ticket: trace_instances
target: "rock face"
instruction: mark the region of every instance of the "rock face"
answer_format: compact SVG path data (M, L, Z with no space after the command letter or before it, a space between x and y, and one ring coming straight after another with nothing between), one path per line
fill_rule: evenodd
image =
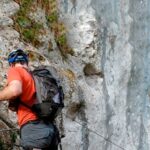
M65 136L62 140L63 149L68 150L141 150L150 150L150 103L149 99L150 87L150 43L150 30L149 26L150 22L150 12L149 8L150 4L150 0L121 0L123 1L107 0L103 1L97 0L59 0L58 5L60 18L66 26L68 43L72 48L74 52L73 56L70 55L64 60L59 52L55 43L56 51L47 51L47 45L49 41L53 39L53 35L48 35L52 33L47 30L47 35L40 39L46 42L40 47L38 52L43 53L50 61L61 69L65 77L64 82L65 98L65 108L63 114L63 124L65 132ZM0 0L0 54L3 70L7 68L5 61L7 52L18 47L38 50L28 43L22 42L20 35L12 26L14 22L11 17L19 8L18 4L11 0ZM3 114L10 116L8 122L15 121L12 117L12 113L6 112L5 104L1 104L5 111L0 111L0 117ZM38 8L39 12L34 14L34 18L38 20L40 15L44 18L44 12ZM1 71L1 82L4 77L4 72L5 71ZM43 18L42 20L45 27L46 25Z

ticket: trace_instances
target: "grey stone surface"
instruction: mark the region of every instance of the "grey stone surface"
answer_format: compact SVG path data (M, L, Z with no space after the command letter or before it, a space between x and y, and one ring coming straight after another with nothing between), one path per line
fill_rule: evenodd
M64 23L67 29L67 35L69 43L75 52L74 56L70 56L64 61L59 52L51 34L46 25L44 18L44 11L37 8L38 12L30 15L36 20L41 20L47 30L46 34L39 37L44 44L40 47L39 52L43 52L52 64L59 68L65 77L64 81L66 96L64 113L64 120L65 136L62 140L63 149L68 150L150 150L150 102L149 98L150 92L150 42L150 0L107 0L103 1L99 0L85 0L81 1L77 0L58 0L60 18ZM13 22L10 17L14 13L18 10L18 5L10 0L0 0L0 55L3 59L6 55L7 51L19 46L33 50L37 49L27 43L21 42L19 35L11 26ZM47 52L48 43L52 39L55 51ZM78 109L71 106L72 104L78 106ZM4 68L8 68L5 62L4 64ZM1 79L5 75L1 72ZM0 115L4 113L3 110ZM2 107L5 109L5 105Z
M95 64L97 68L103 72L104 78L102 79L94 77L84 77L78 82L82 82L83 94L86 98L85 99L87 106L86 115L88 127L106 138L105 139L89 131L81 129L82 133L87 135L86 139L88 139L88 148L83 143L79 149L91 149L108 150L108 149L115 150L123 149L132 150L149 150L149 72L149 52L150 54L149 45L149 0L141 1L124 1L108 0L102 1L96 0L86 1L73 1L75 5L66 0L61 10L63 13L64 21L70 28L68 37L71 42L73 47L83 63L87 62L100 62ZM97 57L93 57L91 61L85 45L90 41L95 41L92 36L94 32L88 32L90 22L92 17L92 25L96 25L92 30L96 32L97 37L96 41L95 52ZM105 141L107 139L113 142L113 143ZM86 142L81 138L82 142ZM72 13L72 8L75 11ZM92 50L89 51L92 55ZM84 56L85 54L86 61L85 61ZM92 48L90 44L90 49Z

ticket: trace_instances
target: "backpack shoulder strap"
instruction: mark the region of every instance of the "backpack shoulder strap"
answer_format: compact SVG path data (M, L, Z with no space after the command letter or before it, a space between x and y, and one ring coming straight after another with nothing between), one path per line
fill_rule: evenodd
M24 106L30 109L31 110L33 109L25 103L21 101L21 98L19 102L19 103Z
M23 67L32 77L34 81L34 83L36 90L36 97L39 103L40 102L41 103L40 99L41 101L41 95L38 93L40 93L40 89L39 86L40 88L39 82L34 75L34 72L36 72L36 71L32 71L24 67ZM22 104L23 104L23 103L22 102Z
M41 99L42 99L41 96L40 92L41 94L40 88L40 84L36 77L34 76L32 72L30 73L34 81L35 88L36 92L35 95L36 93L36 98L40 104L42 102Z

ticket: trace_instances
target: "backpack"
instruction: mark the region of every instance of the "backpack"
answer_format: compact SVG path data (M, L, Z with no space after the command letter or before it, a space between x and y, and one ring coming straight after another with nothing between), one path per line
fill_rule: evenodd
M38 117L40 119L48 121L53 121L61 111L64 106L64 93L61 85L60 84L60 80L59 82L57 72L53 67L47 66L40 66L31 71L30 72L35 82L36 94L36 101L31 107L26 104L20 100L19 103L31 109ZM12 108L13 107L9 104L11 107L9 108ZM14 102L15 104L15 101Z
M46 66L40 66L32 71L31 73L35 82L36 90L36 102L31 108L37 115L40 119L51 120L55 119L56 117L61 111L64 106L64 95L62 87L60 84L60 82L57 78L57 73L55 69L54 71L54 68ZM52 74L53 71L53 76Z

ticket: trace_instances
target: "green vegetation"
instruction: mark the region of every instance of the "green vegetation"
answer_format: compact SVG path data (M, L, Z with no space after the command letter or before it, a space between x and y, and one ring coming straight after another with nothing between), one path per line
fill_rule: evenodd
M9 135L11 136L11 141L13 145L16 141L17 137L17 133L13 132Z
M16 30L20 33L22 39L26 42L28 42L34 45L34 46L38 46L39 42L40 43L38 39L38 34L39 36L40 30L44 29L42 28L44 27L40 24L30 19L28 14L29 14L33 1L34 0L16 0L17 3L20 4L20 10L15 14L13 18L15 23L14 26Z
M66 34L66 30L64 24L61 22L59 20L57 8L57 1L55 0L49 0L49 6L46 12L46 17L48 25L53 33L54 33L55 39L56 42L63 57L64 56L66 59L67 55L68 54L74 55L72 54L74 54L72 49L68 46Z
M15 142L16 142L17 136L19 133L17 132L12 131L8 132L3 134L5 135L1 135L0 140L0 150L12 150ZM5 136L6 139L4 139Z
M20 10L15 14L13 18L15 23L14 26L16 30L20 33L22 39L26 42L33 44L33 46L37 47L41 44L38 38L41 31L44 31L43 25L38 23L34 21L29 17L29 13L35 11L36 7L35 5L41 6L45 11L47 23L50 30L54 33L54 37L62 56L67 57L67 54L69 54L73 55L73 50L68 46L66 34L66 30L63 23L59 21L59 19L57 7L57 1L55 0L37 0L37 4L36 5L34 0L15 0L20 6Z
M51 24L58 21L58 16L56 12L52 13L51 15L47 15L46 18L51 27L53 26Z
M4 144L0 138L0 150L5 150Z

